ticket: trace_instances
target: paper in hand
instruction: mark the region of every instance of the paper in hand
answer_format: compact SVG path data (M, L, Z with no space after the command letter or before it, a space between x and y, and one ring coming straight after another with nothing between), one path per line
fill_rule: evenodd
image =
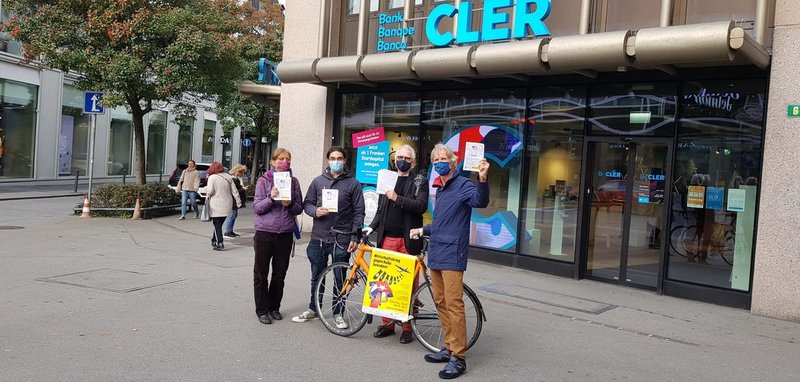
M394 190L398 177L397 172L391 171L386 169L382 169L378 171L377 183L376 188L378 194L385 194L387 191Z
M482 143L467 142L465 146L464 160L463 165L463 170L468 171L479 172L479 165L480 161L484 158L484 144Z
M273 200L286 201L291 201L291 183L292 185L291 177L289 172L274 172L273 175L274 182L274 186L278 189L278 196Z
M338 190L334 189L322 189L322 207L327 209L328 211L333 213L338 212Z

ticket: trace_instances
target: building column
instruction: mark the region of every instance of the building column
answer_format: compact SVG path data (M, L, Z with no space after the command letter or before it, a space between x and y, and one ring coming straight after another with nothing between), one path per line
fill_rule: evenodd
M800 48L797 44L797 38L800 34L800 9L794 0L778 0L776 5L773 50L765 140L761 191L752 297L752 313L786 320L800 320L800 237L800 207L796 198L800 193L800 184L795 179L800 178L800 152L796 148L800 143L800 118L787 117L788 104L800 104L800 68L797 64L800 59Z
M325 161L324 155L331 145L333 118L333 88L308 84L282 84L281 91L278 146L292 151L292 167L294 175L299 179L304 195L312 179L322 173ZM289 1L286 6L286 14L283 61L317 57L319 41L319 23L321 0ZM311 219L304 214L303 230L311 230ZM330 37L338 39L338 33L331 32Z

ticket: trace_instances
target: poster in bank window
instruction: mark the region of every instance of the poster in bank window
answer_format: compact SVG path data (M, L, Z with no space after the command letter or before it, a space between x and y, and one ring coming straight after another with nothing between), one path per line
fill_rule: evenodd
M371 254L369 271L367 277L367 288L364 295L362 311L365 313L403 321L411 319L409 315L410 302L413 289L414 270L416 257L392 251L375 248Z

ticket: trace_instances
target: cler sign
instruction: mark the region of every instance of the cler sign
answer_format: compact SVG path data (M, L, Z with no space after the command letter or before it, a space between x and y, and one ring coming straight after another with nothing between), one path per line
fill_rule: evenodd
M529 26L535 36L550 36L549 30L543 22L549 15L551 8L551 0L517 0L515 7L512 0L485 0L483 9L482 26L476 30L472 23L473 4L468 1L461 2L457 8L451 4L440 4L431 11L426 22L426 35L433 46L450 46L454 41L458 44L465 44L483 41L505 40L512 38L522 38L527 35ZM439 32L439 24L443 18L452 18L457 15L456 36L450 31ZM514 6L514 24L511 28L497 26L509 22L509 14L499 12L501 9ZM532 13L530 10L535 4L535 9Z

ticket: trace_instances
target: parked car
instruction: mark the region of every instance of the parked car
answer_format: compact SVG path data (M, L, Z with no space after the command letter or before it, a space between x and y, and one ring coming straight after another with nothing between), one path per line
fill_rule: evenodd
M187 164L178 164L176 168L173 171L168 180L168 185L171 189L176 190L177 188L178 182L182 173L188 166ZM196 163L196 168L200 173L200 188L205 187L207 183L207 171L211 164L209 163Z

